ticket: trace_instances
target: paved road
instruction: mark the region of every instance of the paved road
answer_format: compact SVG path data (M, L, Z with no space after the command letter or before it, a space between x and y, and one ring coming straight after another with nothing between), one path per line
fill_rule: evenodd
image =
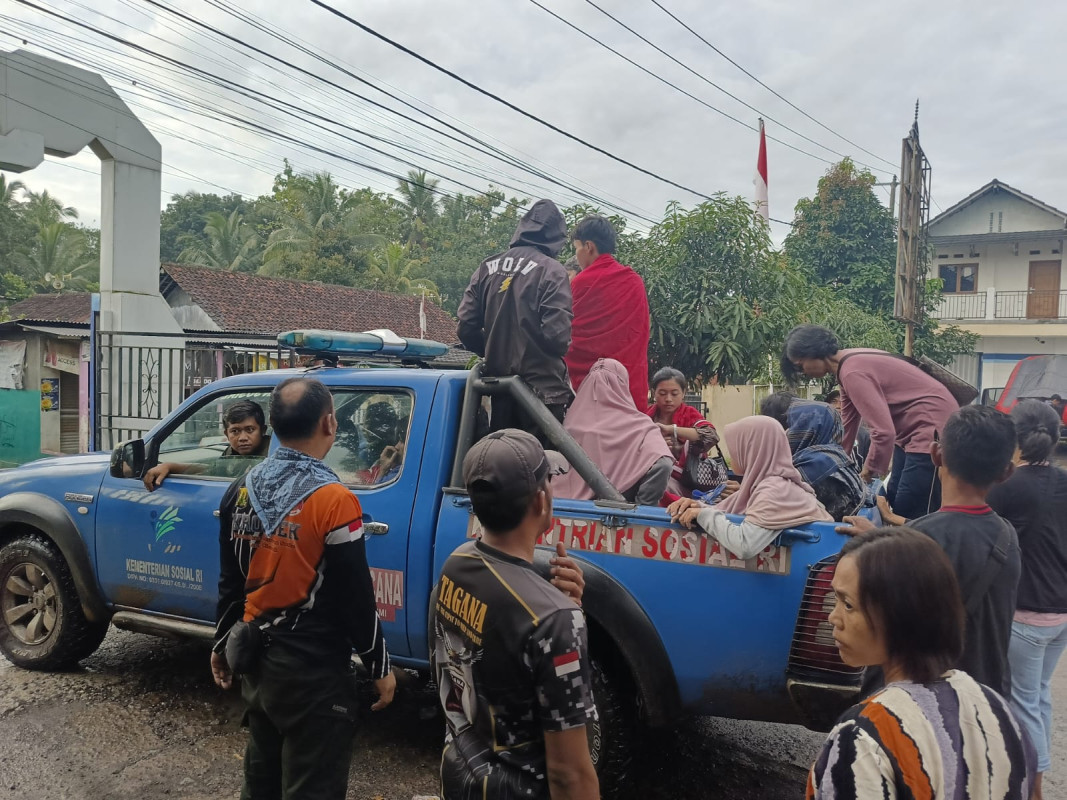
M237 797L245 737L239 726L240 702L235 694L218 692L209 679L205 645L169 641L112 630L100 651L72 672L55 674L32 673L0 664L0 798L103 800L140 800L144 798L181 798L185 800L223 800ZM637 765L636 796L656 800L729 798L739 800L801 798L806 771L820 746L822 736L796 727L707 719L690 722L675 731L657 736L643 749ZM414 686L406 688L391 708L374 716L358 735L349 798L408 800L416 793L433 794L441 739L440 722L426 719L426 697ZM1061 668L1055 681L1061 713L1053 749L1058 756L1048 783L1048 800L1067 799L1067 668Z

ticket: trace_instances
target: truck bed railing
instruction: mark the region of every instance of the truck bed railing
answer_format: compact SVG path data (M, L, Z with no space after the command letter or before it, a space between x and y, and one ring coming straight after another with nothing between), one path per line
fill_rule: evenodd
M523 381L518 376L498 377L483 377L481 373L482 362L478 361L470 370L466 384L463 407L457 442L457 451L450 484L455 487L463 487L462 464L466 453L473 444L476 426L476 411L483 396L507 395L537 423L555 449L559 451L592 489L597 500L627 504L620 491L603 474L599 468Z

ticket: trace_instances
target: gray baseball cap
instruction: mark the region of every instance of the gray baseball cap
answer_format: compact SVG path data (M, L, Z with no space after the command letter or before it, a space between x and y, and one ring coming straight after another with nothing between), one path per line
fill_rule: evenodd
M474 482L483 481L489 484L493 492L505 497L519 497L532 496L546 476L562 474L569 471L569 464L559 452L544 449L540 442L530 433L516 429L504 429L489 434L470 448L463 462L463 478L468 490Z

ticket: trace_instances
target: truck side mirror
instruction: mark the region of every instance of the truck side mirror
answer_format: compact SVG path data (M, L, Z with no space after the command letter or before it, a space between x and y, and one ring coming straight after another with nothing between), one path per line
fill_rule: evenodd
M142 439L128 441L121 444L113 451L110 464L110 476L117 478L133 478L140 477L145 464L145 444Z

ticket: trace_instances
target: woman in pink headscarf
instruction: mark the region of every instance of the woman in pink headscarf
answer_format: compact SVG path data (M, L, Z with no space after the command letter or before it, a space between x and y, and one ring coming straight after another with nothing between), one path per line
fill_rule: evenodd
M780 424L770 417L753 416L725 426L723 436L732 458L733 471L743 476L739 490L714 507L684 498L674 502L667 508L673 520L690 527L695 523L741 559L751 558L760 552L778 536L782 530L817 521L833 521L832 517L817 500L813 491L793 465L788 439ZM732 523L725 514L738 514L746 516L742 523Z
M647 415L636 409L630 392L628 373L621 363L612 359L599 359L592 367L578 391L565 419L564 427L585 451L606 477L628 500L643 505L655 505L659 503L669 480L674 458L659 428ZM553 478L553 494L560 498L593 499L594 493L575 471Z

